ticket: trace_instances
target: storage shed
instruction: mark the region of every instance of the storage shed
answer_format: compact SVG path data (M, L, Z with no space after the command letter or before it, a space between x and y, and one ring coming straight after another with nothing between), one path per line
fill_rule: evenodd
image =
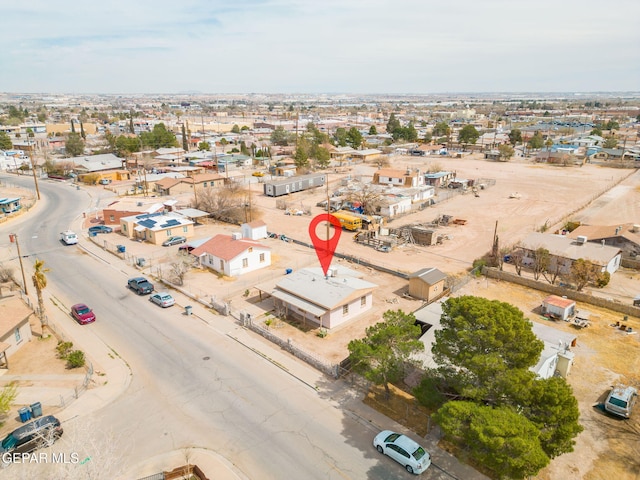
M435 268L424 268L409 275L409 295L415 298L424 300L429 303L435 300L443 295L445 288L445 282L447 275Z
M567 298L554 295L551 295L543 300L541 307L543 315L550 315L556 318L566 321L576 315L576 302Z
M276 197L323 186L326 180L326 174L309 174L307 175L286 178L281 180L277 180L264 183L264 194L267 196Z

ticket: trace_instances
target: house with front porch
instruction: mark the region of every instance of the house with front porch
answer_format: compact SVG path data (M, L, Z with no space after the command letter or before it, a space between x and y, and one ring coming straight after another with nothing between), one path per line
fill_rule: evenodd
M218 173L203 173L201 174L196 174L191 177L175 178L165 178L159 181L155 182L154 191L161 195L171 196L183 193L193 193L194 189L207 189L215 187L221 187L226 183L227 179Z
M285 276L273 286L258 288L261 292L269 295L273 298L277 314L288 317L323 328L332 329L352 321L371 309L373 304L373 292L378 286L361 278L364 274L342 266L331 266L325 276L321 268L305 268Z
M400 169L384 168L376 171L373 176L372 183L378 185L382 185L408 188L417 187L424 185L424 177L418 169L408 169L404 170Z
M9 368L9 358L32 339L32 334L29 321L34 312L20 297L16 295L0 297L0 368Z

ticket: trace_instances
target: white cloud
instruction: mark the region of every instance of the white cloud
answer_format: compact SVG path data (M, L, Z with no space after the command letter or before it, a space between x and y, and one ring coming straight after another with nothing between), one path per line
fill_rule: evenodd
M0 39L7 48L3 53L3 91L99 92L170 92L192 90L207 92L391 92L494 91L637 90L640 83L640 31L636 24L640 8L635 0L564 2L545 0L530 2L507 0L436 2L429 0L327 0L320 2L297 0L206 1L202 0L165 1L55 2L37 0L4 8Z

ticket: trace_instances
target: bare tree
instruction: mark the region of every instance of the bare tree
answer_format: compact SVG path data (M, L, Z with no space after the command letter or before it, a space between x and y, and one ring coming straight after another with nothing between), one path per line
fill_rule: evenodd
M247 221L249 217L255 218L256 214L251 202L251 193L236 183L231 183L220 188L199 190L194 206L199 209L208 212L212 218L231 223L241 223Z
M171 262L171 271L173 275L173 280L177 285L182 286L184 283L184 278L186 274L190 269L191 267L190 263L183 261Z
M540 278L541 274L547 270L549 266L550 259L550 255L548 250L544 248L540 247L533 252L533 262L532 267L534 278L536 281Z
M348 201L360 203L363 209L363 213L367 215L371 215L376 213L382 202L382 194L380 190L374 186L367 184L362 186L359 190L349 193L346 197Z
M577 291L581 291L585 286L596 281L599 277L601 268L589 260L580 258L573 262L569 275L569 277L576 286Z
M515 268L517 275L522 276L522 269L524 261L525 256L524 252L520 247L512 252L511 257L511 261Z

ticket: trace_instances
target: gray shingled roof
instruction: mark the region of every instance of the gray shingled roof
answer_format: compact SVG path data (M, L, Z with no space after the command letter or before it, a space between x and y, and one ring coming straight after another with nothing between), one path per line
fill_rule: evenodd
M620 248L588 242L581 244L575 240L561 235L555 235L536 232L531 232L519 245L528 250L534 251L540 248L544 248L548 250L550 254L559 257L575 260L580 258L591 261L599 265L607 265L614 257L620 253Z

